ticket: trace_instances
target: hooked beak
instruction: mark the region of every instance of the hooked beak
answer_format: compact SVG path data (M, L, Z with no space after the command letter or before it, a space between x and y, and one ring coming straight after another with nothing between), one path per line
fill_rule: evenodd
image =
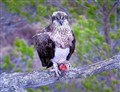
M63 20L59 19L61 20L58 20L59 24L62 25L63 24Z

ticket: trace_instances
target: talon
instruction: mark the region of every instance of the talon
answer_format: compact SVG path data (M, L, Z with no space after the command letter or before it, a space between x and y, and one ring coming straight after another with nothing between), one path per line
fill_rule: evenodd
M73 66L69 63L67 63L68 69L69 71L72 67Z
M54 72L57 77L58 77L62 74L61 73L58 69L57 72L55 69L51 69L48 71L53 72Z
M61 74L61 71L59 70L58 65L57 63L53 63L53 70L58 78Z

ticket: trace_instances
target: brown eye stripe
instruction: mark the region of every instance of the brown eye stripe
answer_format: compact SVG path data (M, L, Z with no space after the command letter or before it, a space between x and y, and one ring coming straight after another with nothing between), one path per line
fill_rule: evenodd
M65 19L68 19L68 16L65 16Z
M60 19L65 20L63 19L68 19L68 16L59 16ZM58 17L54 16L53 15L52 20L58 20Z
M54 16L53 15L52 20L57 20L57 18L58 17Z

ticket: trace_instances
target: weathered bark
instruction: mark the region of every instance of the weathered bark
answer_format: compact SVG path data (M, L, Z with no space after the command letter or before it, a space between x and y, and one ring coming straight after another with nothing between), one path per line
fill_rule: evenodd
M81 67L73 68L66 72L65 73L64 71L60 77L56 77L54 73L55 72L50 72L47 70L35 71L31 73L23 72L25 73L4 73L0 74L0 92L26 92L25 88L32 88L41 86L46 85L60 81L62 81L66 79L71 79L80 78L82 79L92 75L97 74L104 71L109 71L113 69L120 69L120 54L115 56L114 57L104 61L98 62L97 63L86 66Z

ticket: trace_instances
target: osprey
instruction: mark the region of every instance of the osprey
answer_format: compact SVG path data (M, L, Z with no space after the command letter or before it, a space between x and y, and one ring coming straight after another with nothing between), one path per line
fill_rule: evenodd
M65 12L59 11L57 11L52 14L52 20L50 25L44 29L39 33L34 35L33 37L34 41L34 44L38 53L40 59L43 67L47 67L48 68L53 66L53 68L55 72L57 75L58 77L59 75L61 70L65 70L67 68L66 61L68 61L73 53L75 48L75 39L72 29L70 27L68 20L68 16Z

